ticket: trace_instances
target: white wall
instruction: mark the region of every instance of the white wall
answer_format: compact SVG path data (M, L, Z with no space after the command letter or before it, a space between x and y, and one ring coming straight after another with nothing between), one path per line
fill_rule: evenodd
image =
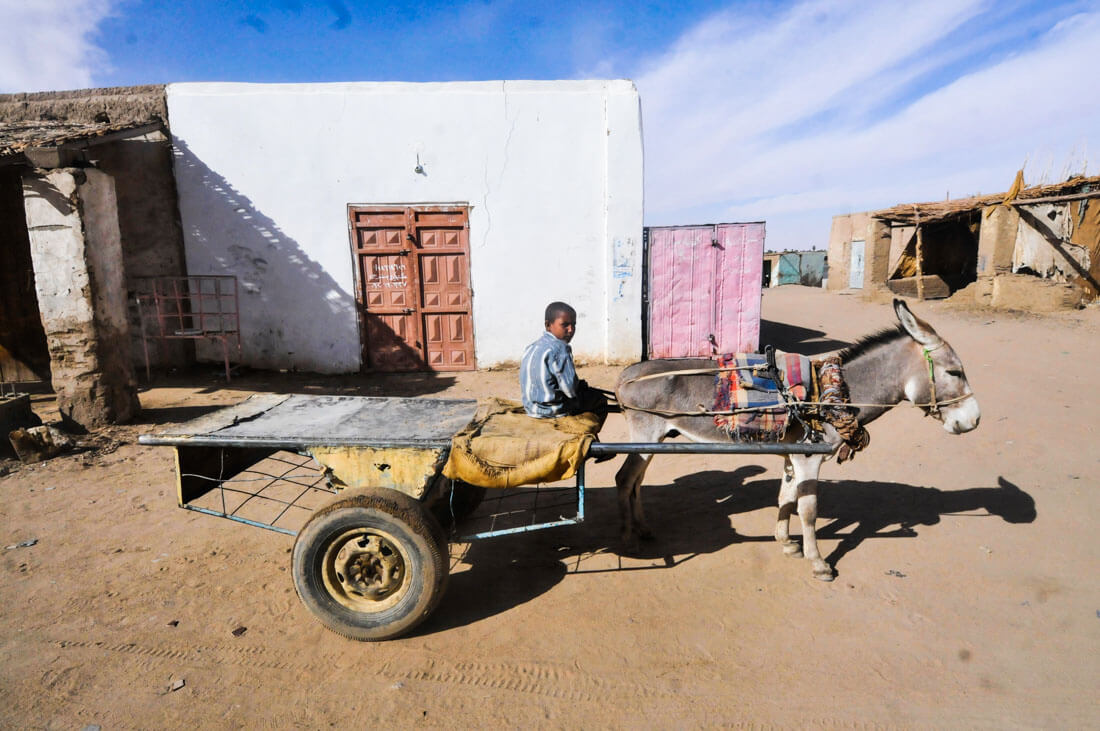
M358 370L360 357L347 205L469 203L472 289L476 356L480 367L516 359L542 329L542 312L549 300L562 299L577 307L580 322L573 346L577 359L625 361L640 357L641 331L642 138L638 95L631 81L429 83L275 84L172 84L167 92L188 268L190 274L235 274L241 279L245 362L260 367L342 372ZM417 156L426 174L416 174Z

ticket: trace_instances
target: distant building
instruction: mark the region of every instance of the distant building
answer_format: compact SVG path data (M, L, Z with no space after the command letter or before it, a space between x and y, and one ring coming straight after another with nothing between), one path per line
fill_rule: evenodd
M829 245L829 290L888 288L899 294L929 298L957 296L995 307L1042 310L1076 306L1100 298L1100 182L1100 177L1077 177L1058 184L1024 188L1021 181L1013 192L947 201L899 205L885 210L834 216Z
M821 287L827 275L827 257L825 251L803 251L765 252L763 267L763 287L771 287L794 284L811 287Z

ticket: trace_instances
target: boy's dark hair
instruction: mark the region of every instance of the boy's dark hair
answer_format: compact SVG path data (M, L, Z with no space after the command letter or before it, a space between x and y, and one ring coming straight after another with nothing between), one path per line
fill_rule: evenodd
M545 314L545 322L550 323L554 321L560 316L564 314L576 318L576 313L575 309L566 303L557 301L551 303L546 307Z

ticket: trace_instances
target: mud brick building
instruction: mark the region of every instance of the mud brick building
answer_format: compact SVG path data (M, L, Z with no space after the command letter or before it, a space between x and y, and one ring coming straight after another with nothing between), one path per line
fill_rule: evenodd
M898 205L885 210L834 216L829 246L829 289L888 289L901 294L929 297L955 296L993 307L1046 311L1078 306L1100 298L1100 177L1074 177L1059 184L1025 187L1021 175L1010 192L945 201Z

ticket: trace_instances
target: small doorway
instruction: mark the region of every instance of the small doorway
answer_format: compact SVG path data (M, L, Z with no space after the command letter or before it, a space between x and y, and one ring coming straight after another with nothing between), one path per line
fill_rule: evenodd
M363 369L380 371L407 371L420 370L451 371L475 369L469 255L469 210L467 206L349 206L351 245L355 261L356 295L359 317Z
M18 169L14 166L0 169L0 382L27 382L42 381L49 386L51 375L50 359L46 336L39 309L24 206L21 177Z
M865 244L864 240L855 240L851 242L849 289L862 289L864 277L864 266Z

